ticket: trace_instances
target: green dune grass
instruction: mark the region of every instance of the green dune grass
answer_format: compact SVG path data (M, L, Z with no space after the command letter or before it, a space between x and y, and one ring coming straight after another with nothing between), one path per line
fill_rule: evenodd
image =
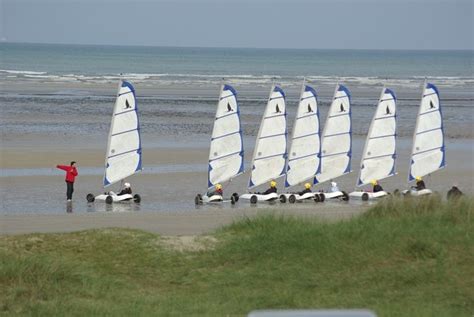
M380 316L471 316L474 312L474 245L473 214L474 198L465 198L449 203L436 197L425 199L402 199L392 198L382 201L360 217L335 223L325 223L314 219L264 215L242 220L217 231L210 236L195 239L191 245L174 244L179 241L136 230L114 229L93 230L64 234L37 234L0 237L0 314L43 315L234 315L245 315L253 309L283 309L362 308L371 309Z

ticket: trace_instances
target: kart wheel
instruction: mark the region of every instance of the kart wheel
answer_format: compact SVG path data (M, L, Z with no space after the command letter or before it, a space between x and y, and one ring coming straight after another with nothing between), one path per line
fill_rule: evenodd
M251 204L256 204L258 200L258 199L256 195L252 195L254 196L251 196L250 201Z
M369 197L368 193L363 193L361 197L362 201L366 201L370 198Z
M113 203L113 199L112 196L108 195L110 196L107 196L105 200L106 204L112 204Z
M320 199L320 202L324 202L325 201L325 197L324 193L320 193L319 195Z
M286 203L286 199L287 200L285 195L280 195L279 199L281 203Z
M393 194L395 197L399 197L400 195L400 193L399 189L395 189L393 192Z
M233 194L230 198L231 205L235 205L236 201L237 201L235 196Z
M235 202L238 202L239 198L239 197L238 193L233 193L232 196L233 197L235 198Z
M288 202L292 204L296 202L296 198L295 195L290 195L288 200L290 201Z
M343 193L342 200L345 201L349 201L349 195L344 191L341 192Z
M195 200L195 205L199 205L201 203L201 199L200 194L197 194L195 197L194 202Z
M94 202L95 198L95 196L93 194L89 193L89 195L88 193L86 197L87 201L88 202Z
M318 194L317 193L314 197L314 201L317 203L321 201L320 199L320 195Z
M140 203L141 201L141 196L137 194L136 193L133 197L134 202L136 203Z

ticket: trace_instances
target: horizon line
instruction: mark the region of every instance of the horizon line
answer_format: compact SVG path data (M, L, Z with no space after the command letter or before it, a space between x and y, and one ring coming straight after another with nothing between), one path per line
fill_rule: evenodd
M366 50L375 51L463 51L474 52L474 48L471 49L467 48L449 48L445 49L439 48L424 49L406 48L294 48L272 47L258 47L244 46L240 47L230 46L189 46L183 45L179 46L167 45L156 45L134 44L98 44L72 43L56 42L57 43L46 42L13 41L12 41L2 40L0 44L23 44L46 45L60 45L83 46L99 46L122 47L142 47L165 48L172 48L217 49L244 49L267 50L342 50L340 51L349 50L355 50L362 51Z

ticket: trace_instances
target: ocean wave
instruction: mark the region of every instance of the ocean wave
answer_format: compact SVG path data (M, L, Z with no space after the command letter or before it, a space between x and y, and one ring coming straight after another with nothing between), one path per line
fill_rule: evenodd
M136 73L96 75L90 74L77 74L71 73L61 74L35 71L13 70L6 70L0 69L0 80L18 80L52 82L84 82L102 84L107 84L116 82L121 78L125 78L136 83L142 83L155 86L162 85L166 86L181 85L212 85L219 84L223 79L230 84L239 85L251 85L264 86L276 82L282 85L289 86L300 86L304 79L307 83L315 85L334 85L338 82L344 83L348 85L357 85L370 87L384 85L390 86L416 88L420 86L425 77L423 76L414 76L403 78L389 78L378 76L323 76L319 75L297 76L292 76L264 74L200 74L170 73ZM448 76L433 76L427 78L431 81L442 86L457 87L474 86L474 77Z

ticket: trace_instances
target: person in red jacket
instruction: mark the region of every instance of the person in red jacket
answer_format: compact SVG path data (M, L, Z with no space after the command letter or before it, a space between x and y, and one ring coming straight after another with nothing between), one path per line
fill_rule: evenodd
M78 174L75 161L71 161L70 166L64 165L57 165L56 167L59 169L66 171L66 175L65 179L67 186L67 201L71 201L72 200L72 196L74 189L74 184L75 178Z

